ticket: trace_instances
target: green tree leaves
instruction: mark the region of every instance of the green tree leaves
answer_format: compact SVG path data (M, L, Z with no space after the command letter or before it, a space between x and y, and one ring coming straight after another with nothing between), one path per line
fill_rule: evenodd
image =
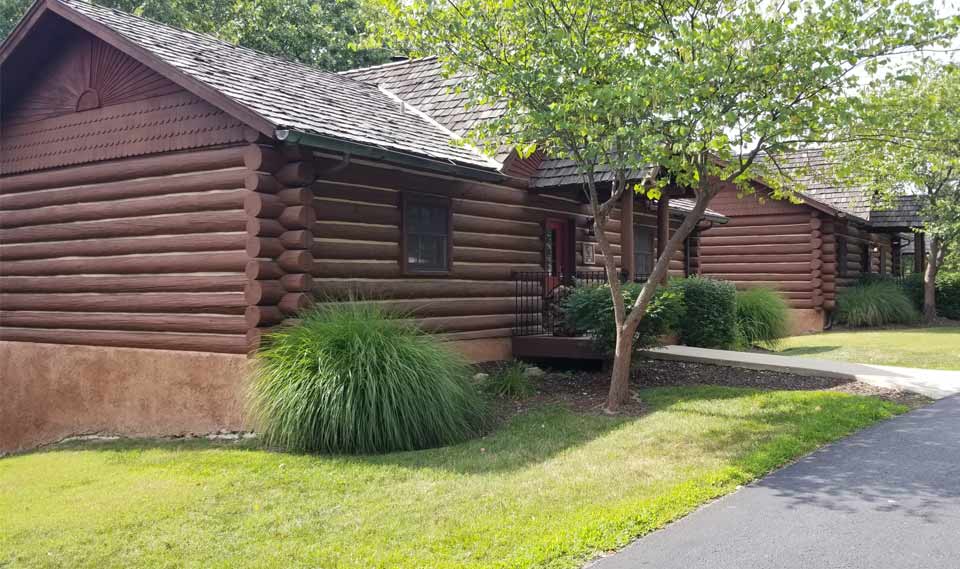
M368 0L96 0L99 4L129 12L174 26L212 35L229 42L331 70L340 70L381 63L389 59L390 52L384 44L372 39L370 30L386 17L378 5ZM23 12L32 4L32 0L1 0L0 5L0 37L5 37L16 24Z

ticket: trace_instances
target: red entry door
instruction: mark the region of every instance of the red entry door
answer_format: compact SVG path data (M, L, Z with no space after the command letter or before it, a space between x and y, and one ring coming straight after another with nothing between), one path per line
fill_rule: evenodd
M547 275L545 281L545 293L548 293L560 285L564 277L569 278L574 271L573 263L574 255L574 249L572 225L570 220L560 219L548 219L545 224L545 236L544 240L545 252L545 267Z

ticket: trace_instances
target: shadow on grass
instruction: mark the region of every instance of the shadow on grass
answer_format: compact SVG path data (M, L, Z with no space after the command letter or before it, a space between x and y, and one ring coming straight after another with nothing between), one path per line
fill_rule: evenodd
M842 346L836 345L821 345L819 346L810 346L785 348L774 353L777 355L792 356L800 356L818 354L833 352L842 348Z
M719 419L717 426L690 437L678 436L690 452L719 454L732 459L749 454L768 432L791 434L802 428L797 422L814 420L810 416L820 413L841 415L844 407L842 399L828 399L819 406L773 402L759 408L749 405L731 407L742 411L725 412L722 401L754 396L765 392L753 389L712 386L643 388L639 394L649 409L641 416L611 416L578 413L556 406L538 408L522 413L486 436L446 447L380 455L351 456L345 455L296 455L266 448L255 441L226 442L201 439L148 440L132 439L93 443L75 442L50 447L37 452L90 451L125 453L151 450L182 451L203 451L218 450L260 452L284 461L286 457L303 462L303 466L318 465L337 465L384 466L415 470L436 470L465 475L512 472L545 462L560 454L583 446L639 421L658 421L651 413L661 411L667 413L661 420L674 422L670 427L674 433L683 433L683 421L676 418L686 415ZM231 462L240 468L244 465L241 458Z

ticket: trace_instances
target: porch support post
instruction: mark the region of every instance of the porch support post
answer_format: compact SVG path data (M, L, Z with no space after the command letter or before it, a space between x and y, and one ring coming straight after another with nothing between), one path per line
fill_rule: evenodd
M915 234L914 255L914 272L918 274L922 274L924 270L925 250L925 237L924 233L920 232Z
M665 191L658 202L657 217L657 244L656 248L657 256L658 261L665 251L666 245L670 238L670 223L669 202L670 200Z
M633 281L636 276L636 272L634 248L634 191L629 187L624 190L621 200L621 225L620 229L621 235L620 245L621 257L621 267L625 274L628 281Z

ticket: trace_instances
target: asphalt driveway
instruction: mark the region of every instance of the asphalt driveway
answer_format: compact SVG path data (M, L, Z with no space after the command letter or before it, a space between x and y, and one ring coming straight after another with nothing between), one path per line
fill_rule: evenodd
M589 569L655 568L659 569L864 568L960 568L960 396L951 396L926 407L875 426L817 452L638 541L617 554L594 562Z

